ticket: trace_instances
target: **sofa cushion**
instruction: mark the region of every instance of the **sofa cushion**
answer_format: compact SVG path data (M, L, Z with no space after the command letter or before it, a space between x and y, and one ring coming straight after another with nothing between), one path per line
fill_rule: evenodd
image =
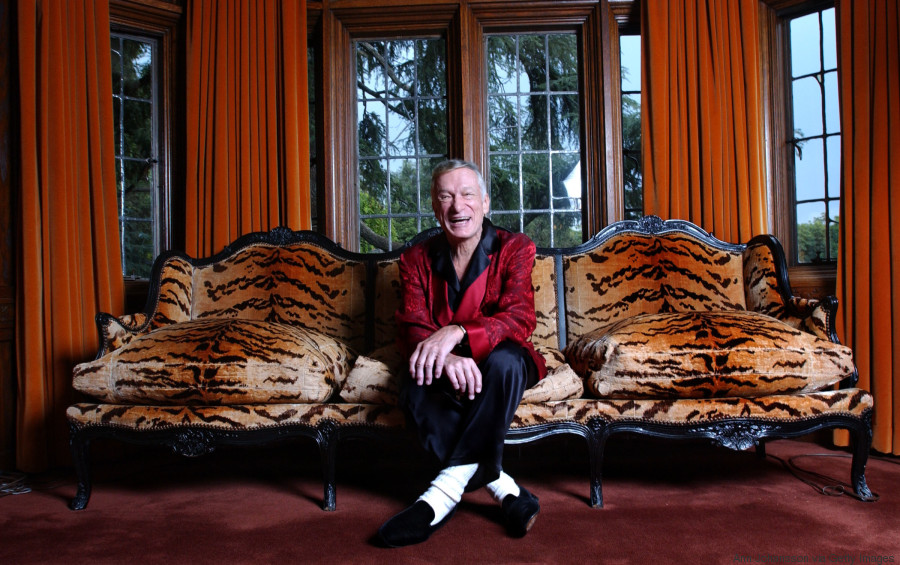
M359 355L338 393L342 401L351 403L398 405L402 359L398 349L394 346L385 346L374 351L367 355Z
M798 393L820 390L852 374L855 370L850 349L793 328L778 320L762 314L744 311L647 314L633 317L589 332L569 344L564 353L574 370L585 379L588 390L598 398L660 398L757 397L773 394Z
M110 403L203 404L300 403L325 401L339 388L356 354L339 341L313 330L273 322L219 318L178 323L155 330L96 360L78 365L73 373L76 390Z
M402 357L395 346L388 346L378 349L365 356L359 356L343 385L339 394L342 400L349 403L380 404L397 405L399 400L400 380L404 370ZM581 378L573 372L559 351L550 347L537 346L536 350L544 357L549 372L541 382L525 391L521 403L531 403L578 398L583 394L583 384Z

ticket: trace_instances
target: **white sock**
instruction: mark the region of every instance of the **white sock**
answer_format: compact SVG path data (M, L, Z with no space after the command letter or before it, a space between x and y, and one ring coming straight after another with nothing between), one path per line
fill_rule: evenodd
M503 499L508 495L519 496L520 492L520 488L515 482L513 478L505 472L501 471L499 478L485 486L496 502L502 503Z
M442 470L432 482L430 487L417 500L423 500L431 506L436 516L430 525L435 525L446 517L460 501L465 488L469 481L474 475L478 467L477 463L449 467Z

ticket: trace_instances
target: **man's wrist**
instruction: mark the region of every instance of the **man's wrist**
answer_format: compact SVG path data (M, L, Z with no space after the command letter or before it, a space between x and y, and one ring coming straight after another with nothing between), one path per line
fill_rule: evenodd
M466 328L461 324L456 324L462 331L463 335L458 344L462 344L466 342L468 337L468 334Z

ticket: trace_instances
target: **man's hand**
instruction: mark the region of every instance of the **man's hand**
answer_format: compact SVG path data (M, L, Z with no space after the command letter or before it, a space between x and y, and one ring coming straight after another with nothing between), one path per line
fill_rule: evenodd
M470 399L474 398L475 394L481 392L482 378L480 371L473 359L456 355L450 352L461 342L465 334L458 325L452 324L438 330L417 345L409 360L409 369L411 377L416 381L417 385L430 385L434 379L440 378L445 372L455 390L468 394Z
M475 361L471 357L460 356L450 353L447 357L444 366L444 372L452 384L455 390L468 395L468 399L474 399L475 395L481 392L482 386L482 375Z

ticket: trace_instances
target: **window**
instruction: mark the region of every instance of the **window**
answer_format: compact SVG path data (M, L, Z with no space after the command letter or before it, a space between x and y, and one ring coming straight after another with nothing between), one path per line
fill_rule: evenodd
M621 76L623 157L624 219L639 219L643 214L643 204L641 128L641 37L637 35L621 35L620 40L620 52Z
M579 75L577 37L574 33L542 34L490 35L486 38L488 126L489 181L491 200L491 219L497 225L513 231L526 233L538 246L573 246L582 243L581 200L582 196Z
M153 261L160 251L159 228L159 175L158 94L158 48L155 39L114 33L111 37L115 148L118 211L123 274L128 277L148 279Z
M840 188L840 120L838 102L837 66L834 7L789 19L791 121L793 128L789 143L793 150L793 177L794 255L798 264L813 264L833 262L837 260Z
M174 160L172 155L177 155L174 111L172 107L176 83L175 47L177 43L177 28L182 8L174 4L134 0L110 0L110 15L111 65L113 96L115 158L118 209L123 275L128 281L140 281L126 284L126 302L146 291L146 283L154 260L162 250L172 247L170 221L172 177L179 174L182 163Z
M441 39L406 39L390 41L360 41L356 42L358 161L360 235L361 251L391 250L401 245L422 230L436 225L431 207L430 190L431 169L447 155L447 110L445 42Z
M485 62L487 85L488 170L483 171L491 196L491 220L499 226L528 234L539 246L572 246L582 242L579 77L577 35L572 33L485 35ZM446 41L442 38L356 41L357 107L360 249L366 251L394 249L422 230L436 225L430 199L430 173L434 166L448 156L448 127Z
M318 151L316 135L316 56L315 47L309 46L307 50L307 66L308 109L309 131L310 171L310 196L311 230L315 231L318 227L317 176L317 157Z
M573 1L499 4L485 1L404 4L401 11L397 0L377 0L356 6L323 7L322 63L319 136L329 151L319 157L318 169L321 184L319 230L349 249L367 251L396 248L418 232L435 225L430 200L430 175L434 164L450 156L474 161L484 174L492 202L490 217L495 224L529 234L539 246L576 245L621 214L621 195L608 207L609 192L620 183L621 166L608 166L604 155L618 149L618 135L609 137L604 128L620 110L602 77L613 74L606 57L611 34L609 26L602 23L606 5Z

